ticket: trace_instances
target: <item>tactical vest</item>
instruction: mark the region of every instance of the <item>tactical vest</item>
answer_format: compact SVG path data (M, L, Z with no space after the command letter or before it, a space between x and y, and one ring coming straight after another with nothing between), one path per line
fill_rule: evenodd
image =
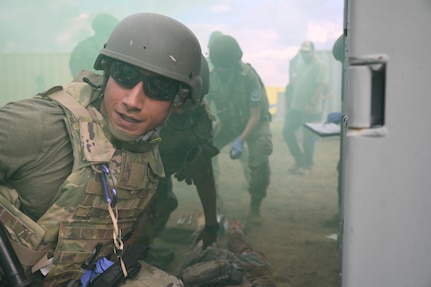
M138 216L144 211L156 190L159 178L165 176L157 145L158 139L138 145L131 144L127 149L116 146L109 140L109 133L102 115L90 103L98 96L90 86L82 82L68 84L65 88L55 87L43 95L59 103L66 115L65 120L73 148L74 160L72 172L58 190L57 196L51 207L35 222L26 216L10 203L13 196L0 202L0 218L11 234L13 246L25 268L33 267L33 272L43 265L44 259L52 258L52 264L44 282L45 286L57 286L69 280L78 280L84 271L81 266L91 253L96 245L101 242L103 246L97 257L112 255L114 249L113 240L114 225L108 210L108 203L101 179L101 165L105 165L110 170L107 176L108 192L115 188L117 194L116 207L118 214L118 228L123 236L132 231Z

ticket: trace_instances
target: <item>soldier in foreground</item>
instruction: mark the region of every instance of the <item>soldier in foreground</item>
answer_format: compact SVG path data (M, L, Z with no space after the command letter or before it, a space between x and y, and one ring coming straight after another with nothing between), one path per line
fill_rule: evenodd
M146 211L164 171L158 149L160 129L175 106L188 98L194 103L198 102L202 84L200 75L201 51L197 38L185 25L171 18L153 13L138 13L125 18L116 26L94 64L95 69L103 71L103 76L90 75L77 82L55 87L32 98L7 104L0 109L0 180L2 187L0 198L0 220L7 228L12 244L25 272L34 286L112 286L129 278L123 286L182 286L181 280L139 261L145 253L145 246L126 242L132 235L141 231L135 223ZM97 280L91 277L102 278L112 266L116 268L107 280Z

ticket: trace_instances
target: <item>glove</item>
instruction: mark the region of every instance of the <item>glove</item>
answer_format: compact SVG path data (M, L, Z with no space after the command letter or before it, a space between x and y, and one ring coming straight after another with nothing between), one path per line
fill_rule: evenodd
M218 237L219 225L217 222L217 224L210 226L206 226L200 230L197 230L192 236L193 240L193 244L196 245L201 239L203 244L202 247L203 250L212 245L216 242L216 241Z
M124 264L127 272L127 277L124 277L120 260L118 259L108 268L97 276L90 280L89 287L109 287L107 286L117 287L121 285L129 278L134 278L138 274L141 269L141 265L138 261L144 259L149 249L145 244L134 243L127 248L124 252L122 258Z
M212 246L216 241L218 237L218 233L216 232L210 232L204 229L197 231L197 233L193 235L193 244L195 244L195 245L200 241L202 240L202 248L203 250L210 246Z
M326 123L332 123L339 124L341 122L342 116L340 112L333 112L329 114L328 114L327 118Z
M85 272L80 279L80 286L85 287L87 287L92 279L94 278L105 271L115 263L113 262L112 262L104 257L103 257L96 261L94 270L86 270Z
M230 151L230 158L236 160L234 159L238 159L241 157L243 150L243 141L239 138L237 138L232 145Z

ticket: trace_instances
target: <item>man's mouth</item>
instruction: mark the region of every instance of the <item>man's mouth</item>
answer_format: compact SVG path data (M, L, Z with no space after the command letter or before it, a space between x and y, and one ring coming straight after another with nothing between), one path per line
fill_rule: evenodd
M123 114L119 114L122 119L128 122L132 123L136 123L141 122L131 117L129 117Z

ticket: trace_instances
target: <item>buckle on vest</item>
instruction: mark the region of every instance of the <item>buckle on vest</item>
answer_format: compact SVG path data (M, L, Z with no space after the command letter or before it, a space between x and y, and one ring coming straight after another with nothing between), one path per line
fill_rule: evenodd
M117 202L117 191L113 186L113 181L111 177L111 173L109 169L105 163L101 167L102 172L101 175L101 179L105 196L107 203L110 203L111 207L114 208ZM109 188L108 183L108 176L110 180L112 188Z

